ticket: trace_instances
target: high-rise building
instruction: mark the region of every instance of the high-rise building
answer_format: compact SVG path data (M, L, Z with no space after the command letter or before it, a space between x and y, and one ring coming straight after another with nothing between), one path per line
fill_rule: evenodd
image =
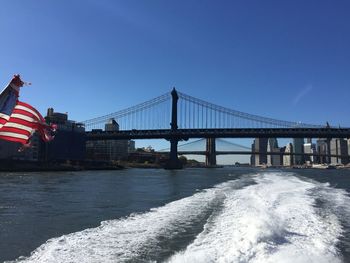
M256 166L255 159L255 154L252 154L250 157L250 162L251 166ZM255 140L254 140L251 146L252 152L256 151L255 150Z
M256 138L253 143L252 146L252 151L254 152L258 152L258 154L253 154L251 158L251 164L255 166L266 164L267 164L267 153L266 155L267 149L268 139L266 138Z
M278 147L278 142L277 138L269 138L268 141L268 145L270 145L271 149L279 148Z
M330 156L329 158L330 150L330 140L325 138L321 138L316 141L316 146L317 152L319 155L317 162L320 164L329 164L330 162Z
M341 161L342 165L343 163L344 165L349 163L350 161L350 156L349 156L350 154L348 150L348 143L346 139L339 139L340 141L340 151L342 156L343 156Z
M292 143L288 143L285 148L285 153L286 153L283 157L283 166L290 166L294 165L294 159L292 153L293 155L293 147ZM290 154L290 155L288 154L289 152Z
M348 151L348 145L346 140L338 138L339 139L332 139L330 142L330 151L331 155L339 155L337 156L333 156L329 159L331 159L331 164L346 164L349 162Z
M302 155L303 153L304 143L304 139L302 138L293 138L293 150L296 155L294 157L294 164L297 165L303 165L304 163L304 156Z
M275 154L267 154L267 165L270 166L277 166L281 165L281 161L280 148L278 147L278 143L277 138L270 138L268 139L267 152L273 153L277 153Z
M307 143L305 143L303 147L304 147L303 152L309 155L305 155L304 158L305 162L309 164L312 164L316 162L316 159L314 155L316 154L316 145L313 143L312 143L311 139L307 139Z

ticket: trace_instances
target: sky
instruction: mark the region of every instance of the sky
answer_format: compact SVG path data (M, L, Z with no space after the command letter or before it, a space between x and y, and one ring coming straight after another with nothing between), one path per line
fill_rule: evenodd
M59 112L68 112L70 119L80 121L103 115L129 107L168 92L174 86L183 93L236 110L278 119L318 124L324 124L328 121L332 125L350 126L349 112L350 84L350 2L343 0L336 1L312 0L281 1L239 0L233 1L181 0L177 1L159 0L121 0L0 0L0 85L5 86L15 73L20 73L23 79L33 84L21 90L21 100L29 103L45 114L48 107L52 107Z

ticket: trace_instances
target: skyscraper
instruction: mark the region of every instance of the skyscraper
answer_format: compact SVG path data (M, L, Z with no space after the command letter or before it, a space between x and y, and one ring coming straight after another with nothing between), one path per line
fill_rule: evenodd
M277 138L270 138L268 139L267 152L275 153L277 154L268 154L267 157L267 165L270 166L277 166L281 165L281 156L278 154L276 153L280 153L280 148L278 147L278 143Z
M330 153L333 155L339 155L337 156L332 156L331 159L331 164L346 164L349 162L348 153L348 144L346 140L344 139L339 138L337 139L332 139L330 142Z
M317 151L319 155L320 153L319 159L318 157L318 162L321 164L328 164L330 163L330 159L329 156L325 156L325 155L330 154L330 141L329 139L321 138L317 140L316 145Z
M304 144L304 148L303 152L306 154L310 154L306 156L305 154L304 159L304 161L307 163L311 163L309 164L315 163L316 159L314 155L315 153L316 155L316 146L309 137L307 140L307 143Z
M255 152L259 152L259 154L253 154L251 160L251 164L255 166L266 164L267 164L267 153L266 155L267 149L268 139L266 138L256 138L253 143L252 146L252 151Z
M294 164L293 155L285 155L283 157L283 165L286 166L292 166ZM285 153L290 153L292 154L293 152L293 145L290 143L288 143L285 148Z
M255 159L255 154L252 154L250 157L250 162L251 166L256 166ZM255 140L254 140L251 146L251 149L253 153L255 150Z
M295 154L299 154L294 156L294 164L296 165L300 165L304 164L303 151L304 139L302 138L293 138L293 149Z

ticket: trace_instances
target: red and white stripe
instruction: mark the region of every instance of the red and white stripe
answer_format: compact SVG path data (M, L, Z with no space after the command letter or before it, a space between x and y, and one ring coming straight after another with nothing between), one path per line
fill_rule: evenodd
M12 112L10 116L0 113L0 139L3 139L24 144L28 143L30 138L36 130L40 133L44 141L48 141L52 139L52 137L49 132L52 128L46 124L45 120L39 112L34 108L31 105L18 101Z

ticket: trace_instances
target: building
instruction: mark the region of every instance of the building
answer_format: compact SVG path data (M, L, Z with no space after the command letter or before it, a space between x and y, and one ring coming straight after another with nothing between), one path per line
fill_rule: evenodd
M136 148L135 147L135 141L133 140L129 140L128 143L128 153L135 152Z
M288 143L285 148L285 151L283 152L287 153L287 154L283 156L283 166L293 166L294 164L294 158L293 158L294 156L292 155L294 151L293 150L293 145L292 143Z
M340 164L346 164L349 162L348 151L348 144L346 140L338 138L339 139L331 139L330 142L330 154L333 155L339 155L337 156L332 156L330 159L331 164L335 164L333 165Z
M302 165L305 163L304 156L301 154L305 153L303 152L304 148L304 139L302 138L293 138L293 150L295 155L294 156L294 164L297 165Z
M304 146L303 152L309 155L305 155L304 157L305 163L310 164L316 163L317 158L316 157L315 155L317 154L316 148L316 144L312 143L311 139L308 139L306 144L305 142Z
M57 129L54 140L47 143L42 143L42 159L45 161L64 161L69 160L78 161L85 159L86 146L85 148L86 139L85 134L85 130L84 125L68 119L68 114L55 112L53 108L49 108L47 112L47 116L45 118L46 122L50 124L57 124Z
M38 161L40 157L41 150L40 146L41 144L39 136L36 132L32 137L31 140L31 147L29 147L23 148L21 144L19 143L2 140L0 140L0 159L13 160L34 161Z
M267 165L270 166L280 166L282 163L282 159L280 153L280 148L278 147L278 143L277 138L270 138L268 139L267 152L276 153L276 155L267 154Z
M253 166L257 166L267 164L267 156L266 152L267 152L268 139L266 138L256 138L253 143L252 146L252 152L257 152L260 154L253 154L251 157L251 165Z
M43 142L37 133L34 134L31 139L31 147L25 148L22 150L21 144L0 140L0 159L31 161L54 161L77 160L83 160L85 157L85 131L84 126L68 119L68 114L55 112L53 108L49 108L45 119L47 123L57 124L57 129L54 140L47 142Z
M94 160L106 160L110 161L117 160L126 159L128 155L129 149L129 140L98 140L96 141L87 141L86 145L87 151L87 159ZM119 124L112 117L105 125L105 131L119 131ZM133 144L135 147L135 143L130 143Z
M255 156L253 153L250 157L250 162L251 166L256 166L255 161ZM251 146L252 152L254 151L255 147L255 140L254 140Z
M105 124L105 131L119 131L119 124L114 120L116 119L112 118Z
M341 157L341 163L345 165L346 164L350 163L350 156L349 158L350 153L348 149L348 143L346 139L339 139L340 143L340 154L345 157Z
M318 155L319 155L317 159L317 163L322 164L329 164L330 162L330 157L329 159L330 151L330 141L329 139L321 138L316 141L316 147Z

